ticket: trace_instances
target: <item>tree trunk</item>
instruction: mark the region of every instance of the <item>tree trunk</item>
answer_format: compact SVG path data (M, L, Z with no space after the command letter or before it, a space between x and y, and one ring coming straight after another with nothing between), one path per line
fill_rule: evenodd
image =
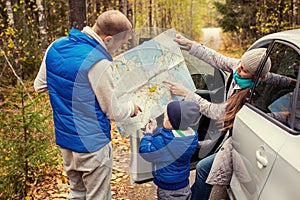
M9 26L14 29L15 27L14 18L12 9L11 5L11 1L9 0L8 0L6 2L6 8L9 21Z
M127 5L128 7L127 3L128 4L127 0L119 0L119 11L121 12L126 16L128 16L127 9L128 11Z
M132 4L130 2L126 1L127 3L127 15L126 15L130 22L133 24L133 17Z
M153 27L152 20L152 0L149 0L149 8L148 6L149 11L148 15L149 19L149 27L152 28Z
M137 10L136 12L137 6L136 7L137 3L136 0L134 0L133 3L133 9L132 18L132 22L133 28L136 28L136 20Z
M190 32L190 37L193 38L193 0L191 0L190 3L190 28L189 26Z
M294 15L296 19L295 20L295 24L299 25L300 23L300 1L295 0L295 3L294 4L296 8L295 14Z
M21 71L19 62L18 53L16 52L17 44L17 40L15 34L16 34L15 30L16 31L14 18L13 11L11 5L11 1L9 0L6 1L6 6L9 23L9 27L13 30L14 33L11 35L12 43L13 44L8 44L11 46L13 53L13 57L15 64L15 69L17 76L21 77ZM14 81L13 84L15 83Z
M37 0L36 2L38 9L38 17L39 27L39 31L41 38L42 49L43 53L46 51L48 44L47 30L46 30L45 26L46 22L45 21L44 8L42 4L42 0Z
M86 19L86 1L84 0L69 0L69 22L70 28L76 28L80 30L87 24Z

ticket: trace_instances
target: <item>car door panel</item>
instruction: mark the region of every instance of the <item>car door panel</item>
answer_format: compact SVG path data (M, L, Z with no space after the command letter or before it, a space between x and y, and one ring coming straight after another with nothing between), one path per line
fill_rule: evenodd
M288 139L279 152L274 165L267 182L260 196L260 199L270 199L274 200L291 199L300 199L300 193L299 189L300 181L300 159L298 158L299 150L300 138L299 136L289 135Z
M247 104L239 111L235 119L232 138L233 138L233 146L236 153L232 155L240 157L233 157L234 162L233 169L234 172L232 180L230 184L231 189L234 195L238 199L258 199L275 161L277 152L279 151L287 137L283 130L276 126L266 118L269 118L265 114ZM248 179L245 179L245 175L248 175ZM244 148L246 144L248 148Z

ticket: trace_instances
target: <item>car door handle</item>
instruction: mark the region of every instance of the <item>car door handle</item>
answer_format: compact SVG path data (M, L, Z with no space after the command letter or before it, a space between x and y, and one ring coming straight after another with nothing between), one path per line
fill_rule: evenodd
M264 153L264 149L260 149L256 150L256 157L258 168L261 169L267 166L268 162L267 158Z

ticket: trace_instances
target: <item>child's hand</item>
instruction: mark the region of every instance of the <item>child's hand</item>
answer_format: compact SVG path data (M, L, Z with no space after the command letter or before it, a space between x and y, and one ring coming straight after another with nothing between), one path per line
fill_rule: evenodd
M151 132L152 133L155 129L157 127L157 123L156 119L149 119L149 121L147 125L146 126L146 132L150 133Z

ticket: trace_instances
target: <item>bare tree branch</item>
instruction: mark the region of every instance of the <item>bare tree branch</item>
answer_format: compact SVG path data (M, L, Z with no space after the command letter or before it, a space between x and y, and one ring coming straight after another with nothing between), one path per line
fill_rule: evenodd
M3 53L3 55L5 59L12 71L15 76L21 84L23 87L30 100L34 100L33 99L29 93L28 94L27 89L22 80L17 74L10 62L7 57L5 53ZM0 51L4 52L1 47L0 50Z

